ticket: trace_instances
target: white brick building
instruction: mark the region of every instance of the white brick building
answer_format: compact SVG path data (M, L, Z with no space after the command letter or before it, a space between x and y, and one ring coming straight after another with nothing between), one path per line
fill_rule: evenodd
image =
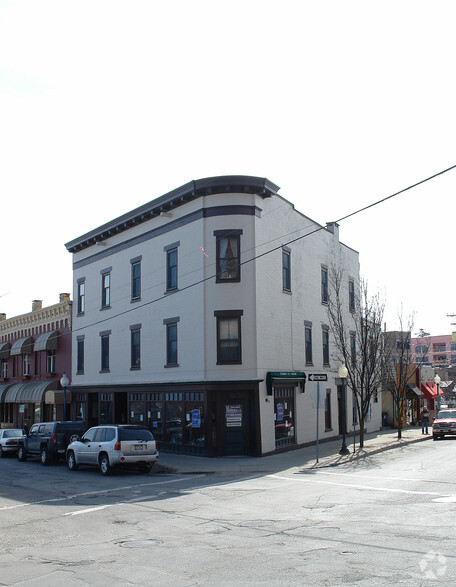
M325 275L332 264L343 267L347 277L347 313L349 280L357 283L359 275L358 253L339 242L337 225L320 226L296 210L292 204L277 194L279 188L267 179L241 176L224 176L193 181L66 244L68 250L73 253L74 293L72 398L89 425L109 421L141 422L152 429L162 449L215 456L234 454L260 455L316 441L316 415L310 395L315 384L307 383L302 393L304 378L311 373L327 374L328 381L319 385L327 401L320 411L320 440L340 435L337 365L333 361L324 292ZM380 427L381 408L373 407L372 430ZM347 398L347 427L352 427L351 397Z

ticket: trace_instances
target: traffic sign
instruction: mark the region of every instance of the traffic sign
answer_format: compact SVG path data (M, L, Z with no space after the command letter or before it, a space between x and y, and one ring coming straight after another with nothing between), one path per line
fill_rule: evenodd
M327 374L309 374L308 376L308 380L312 382L313 381L327 381Z

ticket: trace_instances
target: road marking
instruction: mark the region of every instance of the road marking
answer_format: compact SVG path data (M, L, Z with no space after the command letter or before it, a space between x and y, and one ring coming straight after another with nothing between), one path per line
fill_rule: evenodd
M123 491L134 490L140 487L146 487L170 484L179 482L186 480L196 479L205 476L202 474L198 475L192 476L187 476L177 479L171 479L171 480L146 483L137 484L128 486L118 487L110 489L99 490L70 495L64 497L17 504L9 506L0 507L0 511L12 510L25 507L50 503L54 503L71 500L72 499L94 495L96 496L104 494L107 494L119 491Z
M102 506L101 506L90 508L83 510L79 510L62 514L64 516L69 516L69 515L73 516L82 514L91 513L95 511L103 510L111 506L109 505L104 505Z
M395 493L419 495L424 495L442 497L449 497L448 493L430 492L410 490L378 487L367 485L360 485L344 483L339 483L321 480L314 478L290 478L272 474L268 476L274 478L283 480L312 483L317 484L321 484L354 489L374 491Z
M377 480L383 480L404 481L413 482L441 484L449 484L454 485L454 482L444 481L432 480L417 478L398 477L382 476L376 476L366 475L359 473L332 472L320 470L318 470L318 475L341 476L353 477L355 478ZM309 473L302 471L302 473L307 474L314 474L313 472Z

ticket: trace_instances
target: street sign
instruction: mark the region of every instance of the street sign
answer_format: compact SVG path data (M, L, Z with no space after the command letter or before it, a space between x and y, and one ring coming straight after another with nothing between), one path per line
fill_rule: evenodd
M327 374L309 374L308 376L308 380L312 382L313 381L327 381Z

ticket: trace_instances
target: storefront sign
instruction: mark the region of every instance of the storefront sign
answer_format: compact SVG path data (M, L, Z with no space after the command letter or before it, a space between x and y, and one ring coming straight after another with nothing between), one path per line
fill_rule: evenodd
M277 419L279 422L283 420L283 405L282 403L278 403L277 406Z
M242 405L226 405L226 427L242 427Z
M201 417L200 410L196 409L193 409L192 412L192 427L195 428L200 428L201 424Z
M19 413L23 414L25 411L25 404L20 404L19 407Z

